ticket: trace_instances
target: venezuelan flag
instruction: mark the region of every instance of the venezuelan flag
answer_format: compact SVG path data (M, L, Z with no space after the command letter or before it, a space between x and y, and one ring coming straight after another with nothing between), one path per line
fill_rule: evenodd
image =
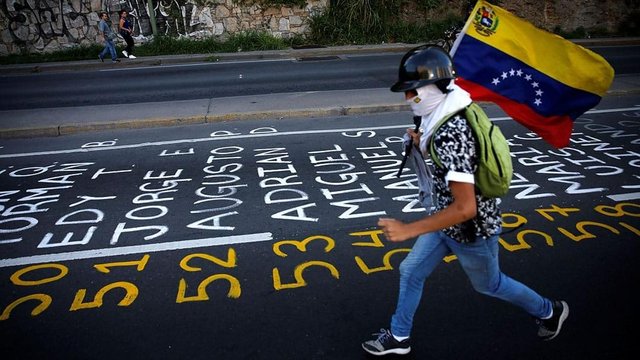
M549 32L540 29L501 8L482 1L478 1L455 44L451 52L457 76L456 83L469 92L474 100L495 102L511 117L536 133L549 143L558 148L568 145L575 119L598 104L610 86L615 72L607 61L597 54Z

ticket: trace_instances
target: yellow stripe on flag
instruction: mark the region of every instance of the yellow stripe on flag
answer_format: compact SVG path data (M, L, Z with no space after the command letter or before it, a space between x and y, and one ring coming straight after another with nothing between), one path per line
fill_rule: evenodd
M519 60L552 78L574 88L604 96L613 79L614 71L607 61L599 55L581 46L575 44L559 36L537 28L530 23L497 6L481 0L477 2L465 27L466 34L499 50ZM474 18L483 7L488 10L493 12L493 23L491 27L476 26Z

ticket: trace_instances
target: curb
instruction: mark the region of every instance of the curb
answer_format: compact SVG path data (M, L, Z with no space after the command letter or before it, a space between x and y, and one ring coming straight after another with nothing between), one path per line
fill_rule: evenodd
M102 123L76 124L62 125L58 127L58 135L68 135L86 132L125 129L137 129L159 127L166 127L186 125L202 124L206 123L206 118L202 116L195 116L191 117L167 118L154 118L141 120L139 119L135 119Z

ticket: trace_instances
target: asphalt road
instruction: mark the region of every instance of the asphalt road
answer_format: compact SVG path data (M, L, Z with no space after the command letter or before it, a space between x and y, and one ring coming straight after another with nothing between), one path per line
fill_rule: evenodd
M88 68L88 64L80 64L75 71L48 72L0 76L0 111L8 110L72 107L103 105L126 105L150 102L162 102L201 99L215 99L239 96L380 88L387 88L396 80L398 64L406 49L400 47L398 51L389 52L350 54L328 49L324 55L285 53L278 59L248 59L216 62L189 62L188 56L183 57L183 63L155 66L150 64L114 66L108 66L101 69ZM612 46L597 45L588 47L606 58L614 68L617 75L640 73L640 45Z
M8 110L110 104L130 104L154 101L169 101L276 93L354 89L385 87L394 80L395 70L402 54L332 56L325 60L301 61L294 59L220 62L208 62L157 67L111 68L107 70L69 73L51 73L0 77L0 88L12 91L3 91L0 100L0 109Z
M409 112L217 123L181 127L84 133L61 137L3 140L0 155L0 248L0 311L0 350L10 358L87 359L139 358L172 359L366 359L359 343L388 322L395 304L398 265L412 243L390 244L380 237L374 222L382 215L410 219L422 216L415 203L415 178L409 170L399 179L394 176L401 156L397 137L412 121ZM537 340L534 321L520 310L474 292L453 258L446 259L430 279L416 321L411 359L631 359L632 329L639 319L633 298L640 275L636 265L640 242L638 179L639 160L637 94L606 97L598 108L577 120L571 148L552 149L491 106L486 109L511 140L516 174L512 189L502 204L506 231L501 240L502 270L547 295L567 300L572 312L560 337L548 343Z

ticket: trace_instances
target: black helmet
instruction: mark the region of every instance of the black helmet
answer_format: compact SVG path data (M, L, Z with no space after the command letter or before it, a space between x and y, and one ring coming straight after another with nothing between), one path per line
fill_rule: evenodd
M440 80L450 80L455 78L455 73L451 58L444 49L436 45L427 44L412 49L405 54L400 63L398 81L391 87L391 91L396 92L402 92L438 82Z

